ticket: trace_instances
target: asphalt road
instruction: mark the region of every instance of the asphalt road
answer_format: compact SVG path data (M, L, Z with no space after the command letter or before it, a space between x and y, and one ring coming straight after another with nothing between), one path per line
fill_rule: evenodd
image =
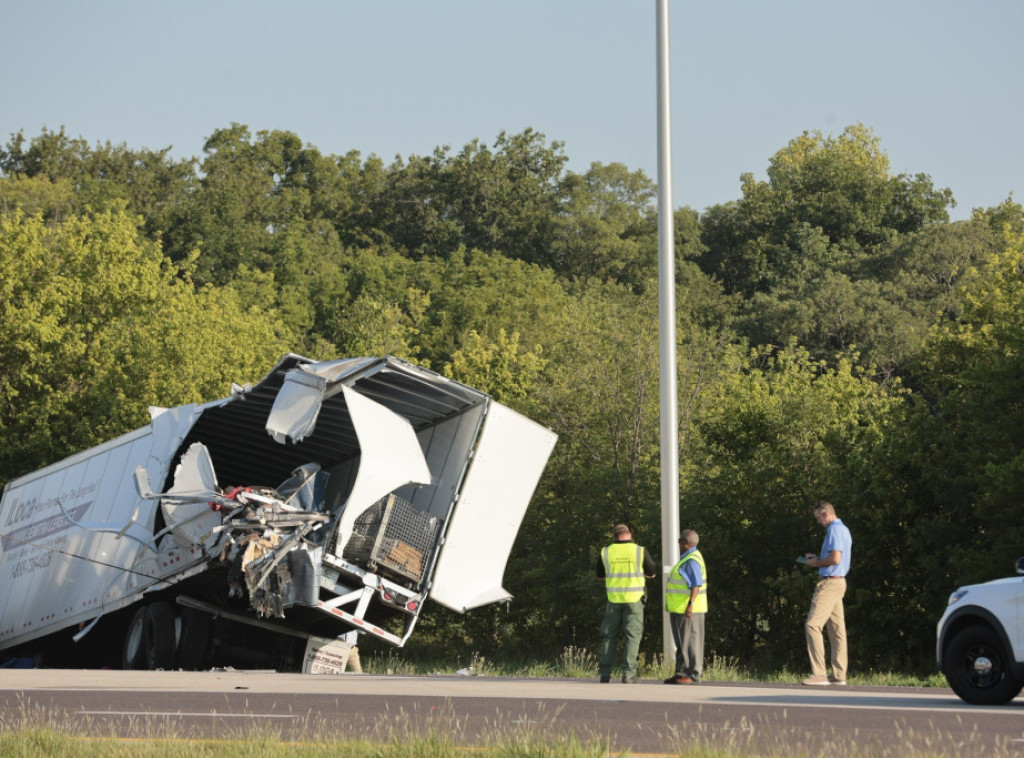
M39 719L77 733L228 739L255 732L276 734L285 739L311 741L340 736L387 740L412 736L440 735L466 745L512 738L552 743L577 737L587 743L599 739L611 749L638 755L673 755L684 745L785 754L826 752L834 757L874 750L876 755L1024 755L1024 698L1002 707L967 706L948 690L849 686L822 688L742 683L705 683L698 686L668 686L658 682L600 684L594 681L440 676L311 675L245 671L151 672L0 669L0 729Z

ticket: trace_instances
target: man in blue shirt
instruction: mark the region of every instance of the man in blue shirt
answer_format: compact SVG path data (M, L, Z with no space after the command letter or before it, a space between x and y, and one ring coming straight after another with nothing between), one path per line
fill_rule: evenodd
M681 556L668 575L666 585L665 607L669 614L670 626L676 650L674 675L665 680L665 684L697 684L701 678L704 660L705 619L708 608L706 563L698 548L699 536L693 529L686 529L679 538Z
M833 504L823 500L814 507L814 519L827 530L819 556L809 553L805 556L807 565L818 568L819 575L805 624L806 643L811 665L811 675L801 682L805 685L846 685L848 654L843 600L846 590L846 577L851 567L852 536L849 530L837 516ZM830 641L832 674L827 677L822 627L827 629Z

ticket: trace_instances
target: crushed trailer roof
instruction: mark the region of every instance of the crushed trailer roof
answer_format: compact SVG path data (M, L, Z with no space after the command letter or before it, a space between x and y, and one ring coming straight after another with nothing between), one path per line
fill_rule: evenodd
M320 365L296 355L288 355L260 382L225 401L209 404L182 444L179 453L200 440L210 449L221 483L251 482L253 470L259 470L271 486L283 480L297 467L312 460L326 466L358 454L359 445L340 386L355 386L360 393L408 420L417 433L488 399L488 395L394 357L349 359ZM265 427L271 409L289 371L305 365L317 365L317 376L324 377L325 395L316 423L315 432L301 441L283 445L276 442Z

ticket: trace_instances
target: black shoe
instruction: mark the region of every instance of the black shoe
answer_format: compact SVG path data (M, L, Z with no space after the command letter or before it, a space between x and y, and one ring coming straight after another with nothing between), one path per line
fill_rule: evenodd
M609 683L610 681L610 676L601 676L600 679L600 683Z
M685 675L679 674L681 675L675 675L664 680L664 684L681 684L688 683L688 679Z

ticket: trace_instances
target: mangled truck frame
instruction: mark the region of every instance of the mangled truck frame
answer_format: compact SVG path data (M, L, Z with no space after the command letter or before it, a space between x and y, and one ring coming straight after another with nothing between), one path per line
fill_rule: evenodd
M408 640L427 598L459 612L511 598L502 585L505 566L526 508L557 438L552 432L469 387L393 357L316 362L289 354L257 386L233 387L231 397L202 405L151 410L152 424L8 483L0 503L0 650L30 649L56 636L73 634L72 649L102 618L120 618L118 645L122 666L137 668L198 668L206 662L220 622L254 628L272 638L331 639L355 629L401 647Z

